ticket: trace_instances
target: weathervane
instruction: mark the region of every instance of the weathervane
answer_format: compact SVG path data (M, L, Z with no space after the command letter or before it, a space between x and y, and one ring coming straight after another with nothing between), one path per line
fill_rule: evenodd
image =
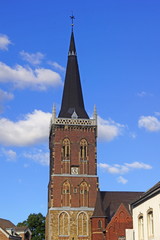
M74 22L75 16L74 18L73 12L71 17L70 15L71 21L72 30L73 30Z

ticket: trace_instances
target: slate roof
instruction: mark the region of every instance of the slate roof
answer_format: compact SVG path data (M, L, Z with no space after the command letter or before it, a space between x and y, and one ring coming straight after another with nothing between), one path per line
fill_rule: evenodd
M88 115L85 110L81 85L78 63L76 54L76 50L73 30L71 34L71 35L69 51L68 58L64 87L61 108L58 118L71 118L73 114L74 115L78 118L89 119Z
M157 195L158 194L160 194L160 182L157 183L152 187L148 190L142 194L140 198L136 200L131 203L131 207L133 208L144 202L149 199Z
M114 191L116 192L106 191L100 191L100 197L97 193L97 201L93 216L94 217L101 215L102 215L101 209L102 209L101 205L103 206L103 210L106 217L107 217L108 221L109 222L114 215L118 209L121 203L123 203L127 210L130 212L129 205L134 201L140 198L140 196L144 193L142 192L120 192ZM102 203L98 205L97 203L100 202L100 199Z
M97 193L96 203L94 211L92 217L105 217L106 215L103 207L103 203L101 198L101 194L99 190Z

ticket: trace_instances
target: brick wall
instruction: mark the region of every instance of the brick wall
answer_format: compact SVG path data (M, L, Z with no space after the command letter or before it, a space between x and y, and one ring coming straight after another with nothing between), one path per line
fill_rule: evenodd
M125 237L125 229L132 229L133 227L132 217L126 208L123 204L121 204L117 211L111 220L106 229L106 240L116 240L120 237Z
M9 239L0 229L0 240L8 240Z

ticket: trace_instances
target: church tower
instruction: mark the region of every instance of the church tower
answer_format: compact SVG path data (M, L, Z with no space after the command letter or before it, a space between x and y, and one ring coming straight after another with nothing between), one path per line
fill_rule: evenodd
M46 240L91 240L91 221L90 219L94 211L98 186L97 168L96 149L97 125L97 118L96 109L94 109L94 114L93 119L90 119L85 109L82 91L79 71L73 29L72 27L65 80L61 108L57 118L55 107L53 110L51 122L49 141L50 155L50 176L48 188L48 213L46 219Z

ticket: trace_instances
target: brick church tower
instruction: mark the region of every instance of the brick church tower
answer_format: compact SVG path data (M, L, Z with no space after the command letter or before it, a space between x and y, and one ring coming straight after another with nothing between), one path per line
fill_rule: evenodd
M46 240L91 240L91 225L90 218L93 214L96 200L98 185L97 169L96 148L97 126L97 119L96 110L94 110L94 115L93 120L89 118L85 110L78 66L78 64L73 29L72 29L68 56L68 60L65 79L61 108L59 115L56 118L56 112L54 108L51 123L49 142L50 154L50 176L48 188L48 213L46 219Z

